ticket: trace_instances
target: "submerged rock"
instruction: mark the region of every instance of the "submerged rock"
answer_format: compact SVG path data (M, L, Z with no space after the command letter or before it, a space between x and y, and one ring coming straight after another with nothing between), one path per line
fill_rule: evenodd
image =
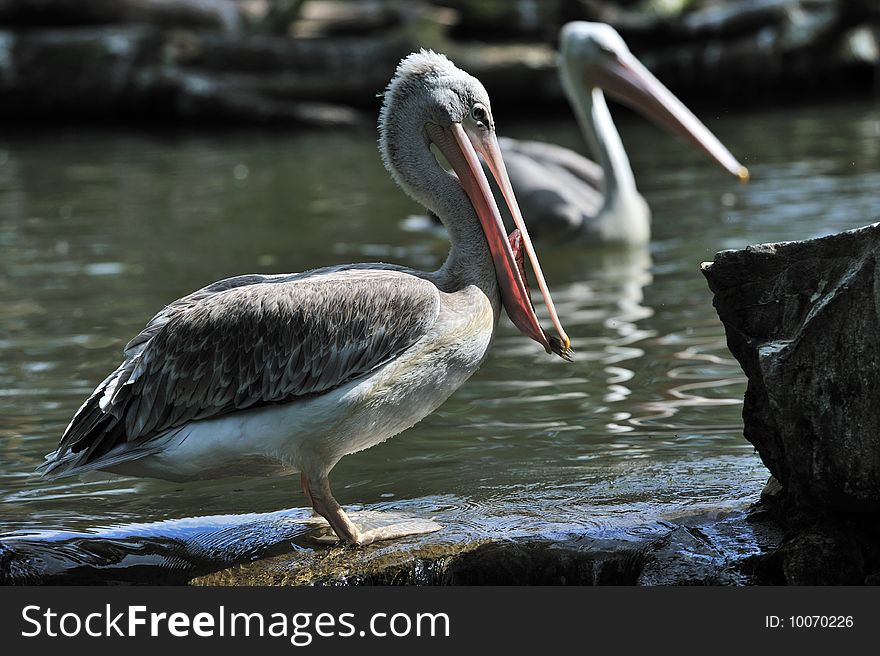
M880 512L880 342L880 272L877 262L880 251L880 223L866 227L818 239L755 246L720 253L702 269L715 296L714 304L726 329L728 345L749 378L744 407L744 436L753 444L770 471L784 487L786 500L800 510Z

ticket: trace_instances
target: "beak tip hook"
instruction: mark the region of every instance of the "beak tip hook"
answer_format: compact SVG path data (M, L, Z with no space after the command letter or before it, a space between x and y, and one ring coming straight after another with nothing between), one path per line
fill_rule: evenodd
M570 342L567 335L564 340L554 335L548 335L547 338L548 345L546 348L547 352L556 354L568 362L573 362L573 358L574 352L570 345Z

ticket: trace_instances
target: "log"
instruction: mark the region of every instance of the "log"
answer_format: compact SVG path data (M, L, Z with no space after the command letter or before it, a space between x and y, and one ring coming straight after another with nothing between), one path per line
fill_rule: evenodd
M239 32L243 25L242 15L238 6L233 0L0 0L0 26L59 26L145 23L156 26L213 29L229 32Z

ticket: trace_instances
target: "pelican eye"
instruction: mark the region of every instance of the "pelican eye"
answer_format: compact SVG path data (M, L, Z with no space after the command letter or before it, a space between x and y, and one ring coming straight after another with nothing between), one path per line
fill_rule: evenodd
M471 112L471 118L478 123L485 123L489 117L488 112L484 106L480 104L473 105Z
M600 52L604 55L613 57L617 54L615 50L609 45L602 43L597 43L597 47Z

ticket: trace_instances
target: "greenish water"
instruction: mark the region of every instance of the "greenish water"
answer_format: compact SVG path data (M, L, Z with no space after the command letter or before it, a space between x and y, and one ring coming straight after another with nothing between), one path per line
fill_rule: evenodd
M706 118L710 126L751 169L753 182L742 186L676 140L629 116L620 124L640 186L655 213L651 248L625 254L537 246L559 310L578 354L574 365L549 357L503 319L491 356L481 370L434 415L386 444L343 459L331 476L340 502L435 513L504 533L587 525L597 532L625 532L668 515L737 506L755 499L768 474L741 433L741 400L746 382L728 351L699 264L719 250L759 242L818 236L880 220L880 108L850 104ZM240 132L200 134L97 132L0 134L0 533L90 529L135 522L305 506L296 480L281 477L228 479L183 485L144 479L42 481L31 474L86 396L119 361L122 346L164 304L217 279L242 273L296 271L339 262L381 260L434 269L447 253L442 239L400 230L402 219L421 210L396 189L380 164L373 131L303 134ZM514 137L540 137L584 150L571 119L503 125Z

